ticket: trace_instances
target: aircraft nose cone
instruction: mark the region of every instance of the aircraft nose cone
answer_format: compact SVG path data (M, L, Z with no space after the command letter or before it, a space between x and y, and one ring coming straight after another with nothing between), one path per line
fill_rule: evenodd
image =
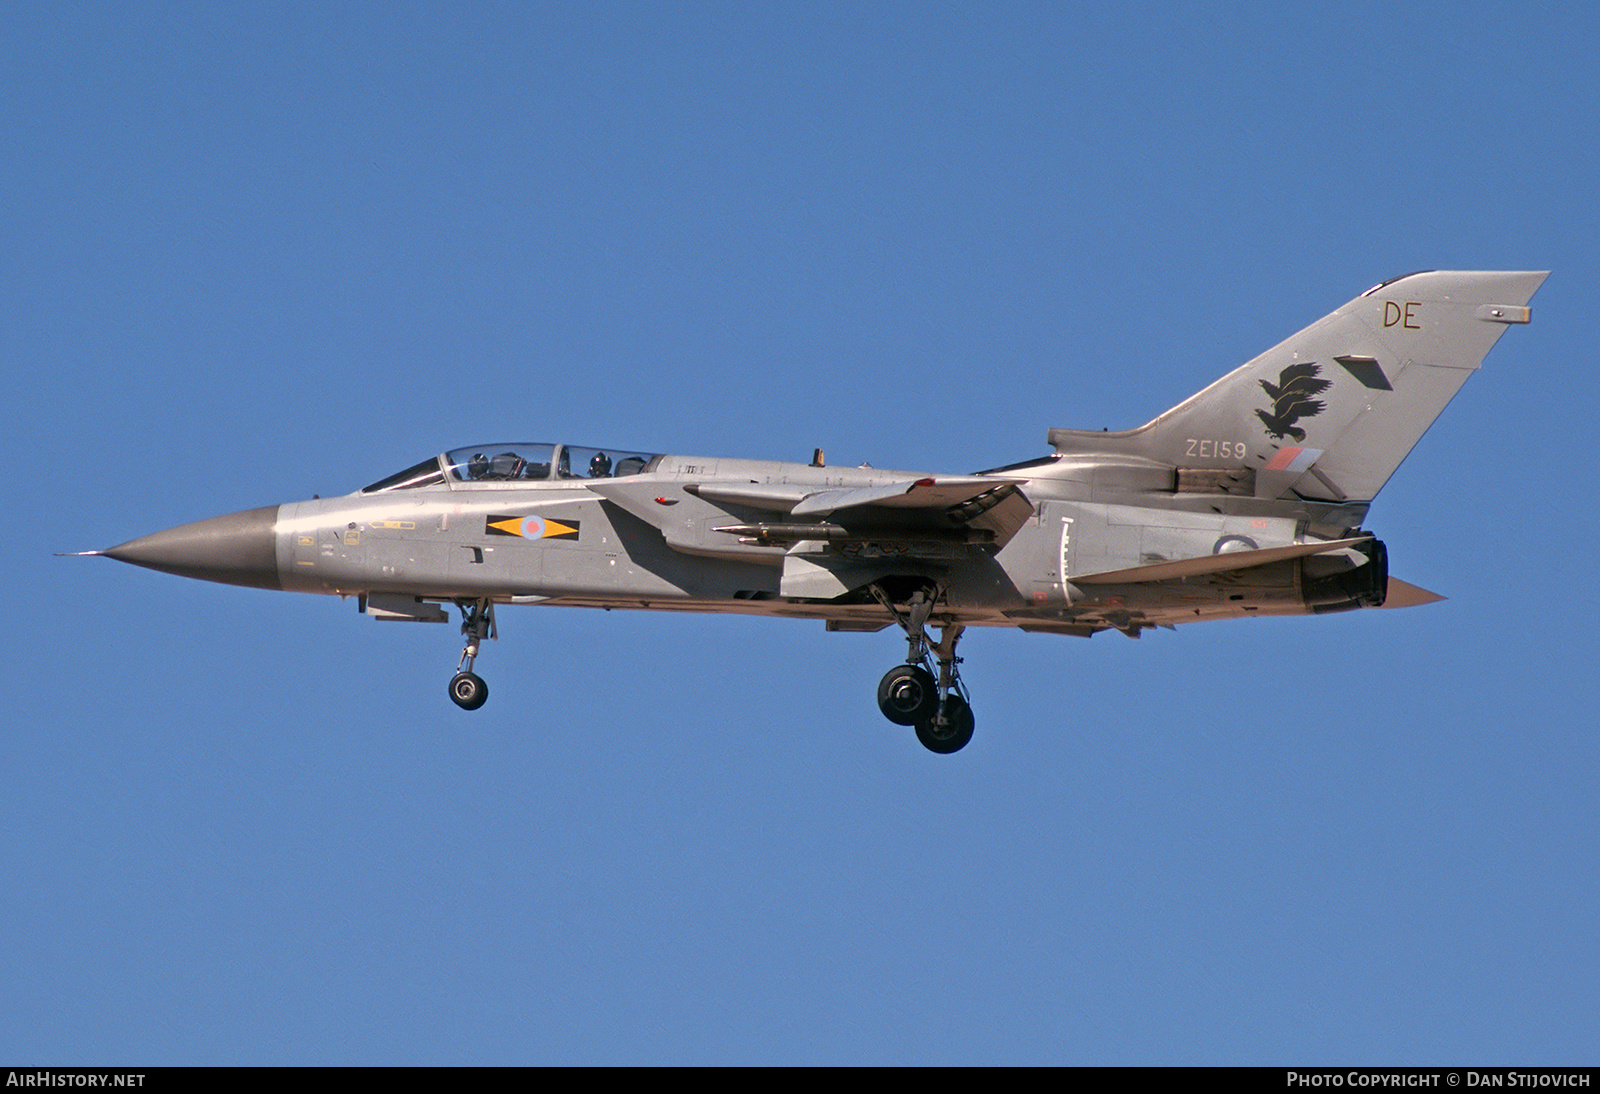
M106 556L140 566L182 576L223 583L280 590L282 586L277 559L275 530L280 507L271 506L211 518L154 533L100 552Z

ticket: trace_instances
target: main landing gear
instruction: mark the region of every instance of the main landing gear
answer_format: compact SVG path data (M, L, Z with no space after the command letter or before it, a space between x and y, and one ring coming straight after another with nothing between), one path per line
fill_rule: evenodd
M956 752L971 740L975 723L966 689L960 678L955 648L965 626L948 620L937 625L941 637L934 643L925 630L940 590L932 585L912 591L903 609L877 584L870 586L871 593L889 610L908 637L909 647L906 663L890 670L880 681L877 700L885 717L896 724L914 727L919 741L932 752L943 754Z
M475 710L484 705L488 696L488 689L484 680L472 671L481 640L497 637L492 602L486 599L460 600L455 601L463 616L461 631L466 640L457 672L450 682L449 691L452 701L464 710Z

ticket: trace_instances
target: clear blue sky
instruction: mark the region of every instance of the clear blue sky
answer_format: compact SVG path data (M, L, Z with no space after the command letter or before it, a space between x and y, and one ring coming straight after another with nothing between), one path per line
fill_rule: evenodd
M1600 15L1594 5L1243 5L1125 13L1121 4L14 5L0 13L1 313L14 470L3 556L11 584L0 755L0 1061L35 1063L871 1062L876 1063L1594 1063L1600 1046L1594 534ZM789 459L961 472L1045 453L1048 427L1136 426L1380 280L1421 268L1553 269L1528 327L1513 329L1379 498L1370 517L1398 576L1451 598L1430 608L1194 627L1129 641L971 631L962 645L979 728L966 752L937 758L878 716L874 684L905 652L895 635L827 635L819 623L515 608L479 662L494 696L473 716L447 702L455 628L376 624L342 601L208 585L99 560L53 558L222 512L351 490L445 448L504 438Z

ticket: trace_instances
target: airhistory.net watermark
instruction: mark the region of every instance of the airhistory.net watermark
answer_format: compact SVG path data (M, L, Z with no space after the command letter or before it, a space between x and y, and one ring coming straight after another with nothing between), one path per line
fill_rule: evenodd
M5 1084L7 1088L112 1087L143 1087L145 1073L106 1072L56 1071L45 1069L8 1070Z

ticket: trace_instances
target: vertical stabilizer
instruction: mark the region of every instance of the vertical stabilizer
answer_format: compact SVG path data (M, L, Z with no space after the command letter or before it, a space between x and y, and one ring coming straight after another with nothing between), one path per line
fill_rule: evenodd
M1118 434L1052 430L1049 438L1060 452L1115 452L1198 474L1214 471L1253 476L1256 496L1274 498L1290 495L1335 502L1370 502L1508 326L1530 321L1529 300L1548 274L1544 272L1433 272L1406 275L1383 283L1232 372L1143 427Z

